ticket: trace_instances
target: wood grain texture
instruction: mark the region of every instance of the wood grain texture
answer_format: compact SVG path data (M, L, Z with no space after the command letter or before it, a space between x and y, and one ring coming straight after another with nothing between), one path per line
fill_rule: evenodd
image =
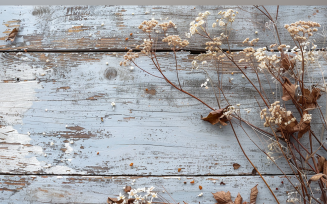
M138 188L155 186L154 191L172 203L173 201L170 196L177 202L182 203L184 201L190 204L195 203L216 203L211 193L219 191L230 191L233 201L239 192L243 198L243 201L250 201L250 196L251 188L258 184L258 192L257 203L273 204L275 201L258 175L253 177L245 176L221 177L208 176L204 177L141 177L93 176L82 176L78 177L74 176L16 176L0 175L1 185L1 201L5 203L106 203L107 197L118 197L119 193L124 193L123 189L127 184L133 188ZM288 198L295 197L295 194L290 186L284 177L274 176L265 176L265 178L272 188L281 203L285 203ZM203 193L203 197L198 197L199 193ZM204 188L199 191L199 184ZM319 193L314 188L313 193ZM219 183L224 181L225 185ZM189 183L194 180L194 184ZM170 195L166 193L165 188ZM294 177L290 178L294 181ZM285 192L288 191L289 195Z
M260 38L259 43L255 46L262 47L275 43L275 37L269 29L264 25L268 21L267 17L251 6L244 6L240 7L236 6L122 6L0 6L0 18L2 21L0 27L1 34L0 48L3 50L22 50L27 48L31 50L41 50L45 51L54 50L120 50L127 48L135 48L136 45L142 43L145 36L138 28L141 22L154 18L160 22L167 22L171 20L178 26L170 31L169 34L179 35L185 39L185 33L189 32L189 23L195 19L199 12L211 11L211 15L208 22L209 31L213 37L224 31L218 27L212 30L211 25L218 17L217 13L221 10L233 9L239 11L239 15L233 25L233 29L229 38L232 49L242 49L248 45L241 44L245 38ZM284 24L289 24L299 20L315 21L326 27L327 10L327 6L280 6L277 23L283 44L295 45L284 27ZM205 39L195 36L190 39L190 44L186 49L193 50L205 49ZM5 42L5 40L13 28L19 28L18 34L14 42ZM314 38L319 48L326 47L326 37L316 34ZM275 18L276 10L276 6L266 6L271 15ZM158 45L158 49L171 49L165 44L159 40ZM318 33L322 34L322 28L320 28ZM164 35L160 34L159 39ZM258 30L258 34L254 33Z
M34 174L80 174L103 175L250 175L253 168L244 157L229 126L223 128L218 125L214 126L201 120L201 115L205 116L211 110L199 102L175 90L163 80L148 75L138 69L131 70L127 67L119 67L119 62L122 58L122 54L112 53L2 53L0 82L1 125L2 141L0 150L3 158L0 172L15 174L25 173ZM231 73L236 69L227 64L220 67L225 77L224 88L232 104L242 103L240 112L246 118L252 118L251 122L262 127L262 122L258 116L260 111L256 104L253 90L239 72ZM189 66L194 56L184 52L178 53L179 71L184 90L189 91L214 107L218 107L211 89L205 89L199 85L206 80L206 75L199 70L191 71ZM242 128L236 127L243 146L251 159L263 174L282 174L267 158L242 132ZM172 53L161 53L158 60L164 62L163 68L168 78L177 83ZM258 137L251 130L247 129L258 144L268 152L267 145L273 141L265 137ZM147 57L138 58L138 64L153 74L157 74ZM284 160L276 160L286 173L292 172ZM233 170L233 163L238 163L242 166L237 170ZM277 96L281 95L280 90L274 90ZM246 113L245 109L251 109L250 115ZM255 79L254 74L249 73L250 78ZM228 82L231 76L235 78L232 82ZM110 102L115 102L116 106L112 107ZM178 173L178 167L183 170ZM131 168L130 163L134 164Z

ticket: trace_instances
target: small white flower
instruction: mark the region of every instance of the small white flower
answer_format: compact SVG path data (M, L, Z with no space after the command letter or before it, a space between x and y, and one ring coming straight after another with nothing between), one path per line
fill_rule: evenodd
M203 193L201 193L197 196L199 197L203 196Z
M158 198L157 195L157 193L151 193L152 198Z
M104 23L102 23L101 26L104 26Z
M83 26L83 24L80 25Z
M45 135L45 132L43 132L43 135Z
M242 78L245 78L245 76L246 75L242 74Z
M46 113L48 110L49 109L45 109Z
M111 105L114 106L115 106L115 102L112 102Z
M124 200L125 198L125 196L120 193L119 196L118 198L117 196L118 202L120 200Z
M135 192L133 188L129 193L128 191L129 197L127 198L132 198L135 194Z
M27 132L28 135L30 135L30 132Z
M258 34L258 31L255 31L255 34Z
M106 62L106 66L107 65L110 63Z

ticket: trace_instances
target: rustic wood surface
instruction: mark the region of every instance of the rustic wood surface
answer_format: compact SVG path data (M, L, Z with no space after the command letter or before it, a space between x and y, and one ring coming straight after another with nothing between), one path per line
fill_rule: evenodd
M208 27L211 28L211 24L219 17L217 14L219 10L233 9L240 12L233 26L230 38L231 49L241 49L248 46L241 43L246 39L260 38L259 42L256 46L261 47L269 45L274 42L272 32L264 25L268 20L266 16L252 6L216 6L123 6L4 6L0 7L0 13L2 22L0 28L2 32L0 46L4 50L28 49L35 50L86 50L124 50L125 48L135 48L135 45L143 43L144 35L138 28L141 22L154 18L160 22L167 22L171 20L176 24L176 28L169 31L169 33L178 34L185 39L185 33L189 32L189 23L195 19L199 12L210 11L209 23ZM279 17L277 23L279 28L280 36L284 44L294 44L286 30L283 26L300 20L307 20L319 22L322 26L326 26L327 10L327 6L280 6L279 13ZM191 44L185 49L195 50L204 49L205 47L203 38L198 37L189 39ZM20 28L14 44L4 41L13 28ZM326 46L323 36L315 35L316 43L319 47ZM211 35L220 35L222 30L219 26L211 31ZM267 6L267 9L274 17L276 13L276 6ZM160 41L158 43L158 49L170 49ZM258 34L254 33L258 30ZM133 36L129 35L133 32ZM127 42L125 38L129 38Z
M117 196L122 188L136 178L135 187L152 186L165 187L177 202L200 203L215 203L211 192L230 191L234 199L239 191L245 200L249 200L250 189L259 183L258 203L274 203L272 196L260 178L252 175L253 168L248 162L240 149L231 129L214 126L201 120L210 110L196 100L180 93L167 84L164 80L153 77L136 68L118 66L124 54L119 52L142 42L143 38L137 27L141 21L152 19L173 20L177 26L174 32L183 36L188 31L190 22L201 12L208 10L215 14L222 9L232 8L240 12L239 23L235 23L231 44L234 50L244 48L242 42L246 37L262 39L257 46L266 46L271 40L267 30L260 30L258 35L253 34L267 19L250 6L242 6L243 12L236 6L194 6L161 6L0 6L1 31L0 82L0 200L7 203L105 203L108 196ZM253 124L262 126L255 97L258 97L236 68L226 61L220 69L224 76L224 88L232 104L241 103L240 111L245 118L250 118ZM259 170L263 174L282 203L287 199L286 190L291 192L292 188L275 165L249 140L240 127L236 128L245 151ZM191 63L195 55L188 52L179 52L177 56L179 73L184 89L204 100L214 108L218 108L212 90L199 87L207 76L200 70L191 70ZM325 26L326 6L281 6L279 26L301 19L316 21ZM158 57L168 78L177 83L172 52L160 52ZM246 126L251 137L259 146L268 151L267 146L272 141L256 134ZM149 58L143 57L136 60L142 67L153 74L158 75ZM4 42L13 27L19 27L19 32L14 42ZM291 176L292 172L285 160L277 159L277 163L287 175ZM203 50L203 41L192 39L189 50ZM264 87L279 97L281 92L265 82ZM325 46L323 37L317 35L316 42L320 47ZM286 32L281 31L281 37L291 44ZM196 197L201 192L197 187L202 184L204 197ZM158 47L168 51L168 47L159 42ZM240 169L234 170L233 163L241 164ZM313 121L313 127L319 127L320 121ZM249 77L255 80L256 76L249 71ZM269 10L273 12L276 7L270 6ZM189 181L195 179L195 184L191 185ZM321 74L316 70L311 75ZM250 114L246 113L245 109L251 109ZM219 185L222 180L227 185ZM113 109L111 102L117 104ZM292 178L295 184L299 182ZM275 153L276 158L281 154Z
M177 202L183 203L182 201L189 203L215 203L212 193L219 191L230 191L233 201L239 192L244 200L249 202L251 189L258 184L258 189L259 193L257 199L258 203L275 203L274 199L271 194L265 194L266 188L260 177L256 176L250 176L217 177L211 176L201 177L135 177L87 176L78 177L74 176L14 176L4 175L0 177L1 186L0 200L4 203L102 203L106 203L107 197L118 197L119 193L123 193L123 188L129 184L132 188L136 188L156 186L154 190L167 200L173 202L170 196ZM286 200L296 196L294 191L284 192L291 188L286 179L278 176L265 176L265 178L272 188L274 192L280 199L281 203L286 203ZM199 185L203 186L202 190L199 190ZM220 185L221 181L226 185ZM313 189L314 194L318 191ZM204 195L199 197L200 192ZM189 183L194 180L194 184Z

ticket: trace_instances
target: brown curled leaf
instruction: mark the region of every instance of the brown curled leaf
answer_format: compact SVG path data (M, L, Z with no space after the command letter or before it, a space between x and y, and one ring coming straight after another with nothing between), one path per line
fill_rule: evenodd
M7 39L6 40L6 41L10 40L12 43L14 41L16 36L18 32L18 29L14 28L10 34L9 35Z
M126 186L124 190L126 193L131 191L132 187L131 189L131 186Z
M302 138L303 134L304 134L308 131L310 130L310 121L303 121L303 117L306 113L307 115L307 111L305 111L304 110L303 115L300 122L293 128L293 132L298 132L298 139Z
M289 140L290 135L294 133L295 132L294 129L298 124L298 122L296 120L292 121L289 125L288 122L289 121L293 118L295 117L291 114L288 116L284 117L280 125L278 126L277 131L277 132L281 132L283 133L282 135L286 137L282 139L287 139Z
M178 172L181 172L182 169L180 168L178 168Z
M235 163L233 164L234 170L235 170L239 169L241 165L237 163Z
M226 107L221 109L215 110L210 112L207 117L202 118L202 120L209 122L213 125L214 125L220 122L224 127L225 125L226 127L227 123L225 123L231 119L225 118L227 117L223 115L224 111L226 111L226 110L229 106Z
M309 89L305 89L304 87L303 96L299 97L298 102L299 103L306 106L305 107L307 110L308 108L312 109L316 108L317 101L321 96L320 89L316 88L313 88L311 92L310 91Z
M283 58L281 61L281 67L285 69L286 70L293 69L296 61L294 60L296 59L291 59L291 57L289 55L285 54L284 53Z
M283 93L282 100L287 101L292 99L292 96L294 99L296 87L296 84L292 84L288 78L284 77L283 76L284 81L283 86Z
M228 192L221 191L219 192L213 193L214 198L215 198L218 203L219 204L231 204L233 203L231 199L231 194L228 190Z
M318 156L318 171L319 173L323 172L326 159L322 156Z
M237 196L235 199L234 204L242 204L242 200L243 200L239 192Z
M250 199L250 203L252 204L256 204L256 201L258 193L257 185L251 189Z
M127 204L133 204L135 200L134 198L130 198L130 200L129 198Z
M255 176L257 172L255 168L253 168L252 173L253 176Z
M121 199L119 200L116 198L112 198L108 197L107 202L109 204L117 203L121 203L125 200Z
M325 174L319 173L314 175L309 179L309 183L310 185L311 181L318 181L320 178L325 177L325 180L327 178Z
M323 174L327 175L327 161L325 159L323 169Z

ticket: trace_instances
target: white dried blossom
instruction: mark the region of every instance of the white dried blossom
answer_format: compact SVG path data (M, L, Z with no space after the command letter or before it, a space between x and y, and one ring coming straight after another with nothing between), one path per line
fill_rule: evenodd
M311 122L312 116L312 114L304 114L303 116L303 120L304 122L308 121Z

